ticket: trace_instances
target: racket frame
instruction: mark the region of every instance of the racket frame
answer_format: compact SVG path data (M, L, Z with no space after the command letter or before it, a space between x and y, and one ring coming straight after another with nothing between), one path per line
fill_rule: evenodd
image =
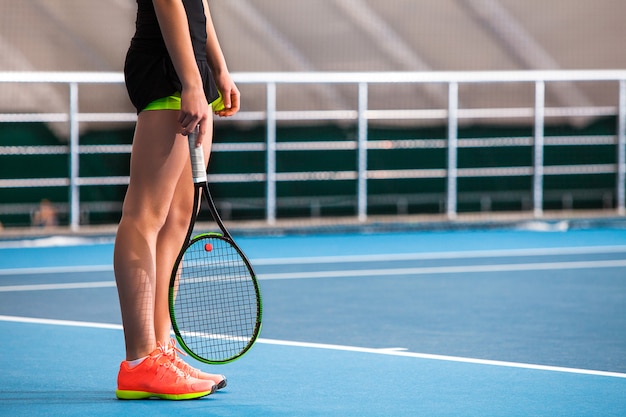
M218 212L209 189L202 146L196 146L197 129L194 133L188 135L188 140L194 185L194 194L193 209L185 239L172 270L169 286L168 297L170 319L175 336L179 344L184 351L197 360L209 364L225 364L236 360L248 352L258 338L261 330L262 322L262 300L260 290L256 276L249 260L241 249L235 242L222 220ZM257 300L256 313L256 321L252 336L242 350L237 354L225 359L216 360L202 357L188 347L176 323L175 304L175 295L177 286L178 270L187 248L199 240L207 237L207 236L224 240L236 250L249 271L256 295ZM200 211L201 193L205 198L207 205L213 219L222 233L213 232L203 233L191 238Z

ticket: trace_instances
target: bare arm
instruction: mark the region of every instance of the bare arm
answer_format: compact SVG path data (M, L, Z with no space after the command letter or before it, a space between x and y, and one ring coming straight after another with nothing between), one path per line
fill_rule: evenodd
M225 109L215 113L221 117L232 116L240 109L240 92L231 77L215 30L207 0L203 0L207 24L206 33L207 31L207 39L206 50L209 61L217 86L223 96Z
M209 106L204 93L203 84L195 58L185 10L181 0L153 0L154 7L162 34L169 54L182 85L180 115L178 120L183 134L189 134L198 124L200 132L197 143L201 143L206 133L205 121L210 117Z

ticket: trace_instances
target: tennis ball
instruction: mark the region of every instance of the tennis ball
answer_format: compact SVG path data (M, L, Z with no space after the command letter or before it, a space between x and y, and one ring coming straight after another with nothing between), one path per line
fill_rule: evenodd
M218 90L219 97L214 101L211 103L212 109L215 112L220 111L225 109L224 100L223 102L223 97L220 91Z

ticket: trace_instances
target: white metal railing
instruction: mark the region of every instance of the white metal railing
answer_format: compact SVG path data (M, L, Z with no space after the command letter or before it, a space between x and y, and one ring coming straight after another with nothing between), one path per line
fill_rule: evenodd
M475 72L406 72L236 73L232 76L238 84L265 85L266 101L265 110L240 112L233 120L264 121L267 127L265 143L215 144L214 151L267 151L266 172L253 174L215 175L211 179L218 182L265 181L267 186L266 205L266 219L270 224L275 222L277 209L276 182L292 180L349 179L357 181L358 220L363 221L367 218L368 180L384 178L447 178L446 212L449 218L454 219L457 214L457 182L459 177L532 175L533 179L533 213L539 218L543 213L543 175L562 175L574 173L610 173L616 175L616 210L619 215L626 215L626 70L578 71L497 71ZM69 90L68 113L0 114L0 122L15 121L63 122L69 124L70 138L68 146L39 147L35 149L16 146L0 146L0 155L60 153L70 153L69 178L27 179L0 179L0 187L67 186L69 190L69 221L72 229L79 229L80 187L87 185L116 185L128 183L128 177L84 178L79 175L79 158L82 153L125 153L130 151L130 146L80 146L79 141L79 124L92 121L121 122L135 121L135 113L81 113L78 106L78 89L81 84L123 84L122 73L52 72L0 72L0 83L65 83ZM616 136L592 139L616 146L616 163L607 165L573 166L544 166L544 145L549 144L565 144L580 143L585 138L544 138L545 118L555 116L577 117L617 116L618 123ZM350 84L358 87L357 110L277 111L277 86L281 84ZM435 84L448 86L448 109L373 110L369 108L368 91L370 84ZM535 98L533 107L498 109L459 109L459 85L478 83L534 83ZM554 82L578 82L583 81L616 81L620 101L614 106L575 108L547 108L545 104L546 84ZM335 149L353 149L357 151L357 172L326 172L280 173L276 171L276 153L292 149L304 150ZM348 120L356 123L358 132L356 141L293 143L276 142L277 123L287 120ZM367 159L369 149L436 147L447 148L447 167L443 169L420 169L376 171L368 170ZM531 167L461 169L456 166L459 147L490 146L534 146L534 161ZM368 140L368 124L370 120L393 120L432 119L448 121L448 140L418 140L378 141ZM486 118L534 117L534 135L528 138L489 138L479 144L473 139L458 139L459 119Z

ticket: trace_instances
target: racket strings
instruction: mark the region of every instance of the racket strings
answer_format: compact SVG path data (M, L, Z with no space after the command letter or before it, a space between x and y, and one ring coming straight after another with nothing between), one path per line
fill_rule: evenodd
M179 266L174 304L175 325L186 346L198 356L214 361L226 361L241 354L253 339L257 330L258 310L257 288L251 277L251 270L234 246L227 240L219 236L206 236L194 241L186 250Z

